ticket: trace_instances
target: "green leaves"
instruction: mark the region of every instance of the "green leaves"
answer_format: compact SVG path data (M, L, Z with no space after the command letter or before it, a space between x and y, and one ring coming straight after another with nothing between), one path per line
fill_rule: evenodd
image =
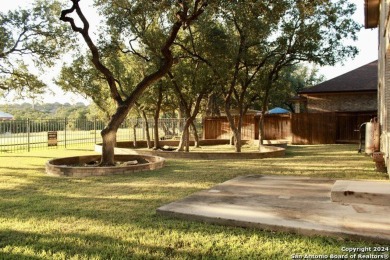
M47 84L38 79L37 70L42 70L48 66L53 66L55 61L67 50L66 45L71 41L71 37L67 37L64 26L60 25L57 18L58 13L60 9L60 3L53 0L41 0L34 2L34 6L24 9L19 9L0 14L0 87L7 92L14 89L24 96L28 95L33 92L37 94L42 93ZM34 70L29 69L34 65Z

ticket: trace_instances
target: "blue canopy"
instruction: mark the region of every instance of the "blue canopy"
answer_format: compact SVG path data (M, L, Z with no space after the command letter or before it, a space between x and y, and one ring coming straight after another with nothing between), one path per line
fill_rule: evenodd
M276 107L272 109L268 111L267 110L267 114L286 114L291 112L287 110L279 107Z

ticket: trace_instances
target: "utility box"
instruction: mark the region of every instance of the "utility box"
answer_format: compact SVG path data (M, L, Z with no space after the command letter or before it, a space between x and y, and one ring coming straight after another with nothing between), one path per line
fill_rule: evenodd
M376 119L377 118L375 118L366 124L365 141L365 153L369 155L371 155L375 152L379 151L380 149L380 128L379 124Z

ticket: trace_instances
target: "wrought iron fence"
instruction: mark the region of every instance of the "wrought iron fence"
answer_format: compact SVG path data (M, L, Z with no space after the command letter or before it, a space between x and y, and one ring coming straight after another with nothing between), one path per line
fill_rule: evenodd
M65 119L40 119L14 120L0 121L0 153L20 151L28 151L35 149L65 147L76 145L93 144L102 142L100 132L104 127L104 122L97 120L75 119L63 118ZM117 133L117 141L123 141L146 140L146 122L142 119L126 119L122 124ZM180 136L186 119L159 119L159 124L158 129L160 138L165 139L170 139ZM154 120L148 120L149 133L152 139L154 132Z

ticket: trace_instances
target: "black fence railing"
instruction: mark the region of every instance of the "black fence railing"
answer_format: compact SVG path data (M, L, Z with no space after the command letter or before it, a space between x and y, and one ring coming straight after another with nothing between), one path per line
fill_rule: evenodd
M29 151L32 149L44 148L65 147L77 145L93 144L102 142L100 131L104 128L105 123L99 120L74 119L64 118L65 119L12 120L0 121L0 153L20 151ZM146 140L146 122L142 119L128 119L123 122L117 133L117 141L121 141ZM160 138L172 138L180 136L186 119L159 119L159 125L158 129ZM148 120L149 133L152 139L154 132L154 120Z

